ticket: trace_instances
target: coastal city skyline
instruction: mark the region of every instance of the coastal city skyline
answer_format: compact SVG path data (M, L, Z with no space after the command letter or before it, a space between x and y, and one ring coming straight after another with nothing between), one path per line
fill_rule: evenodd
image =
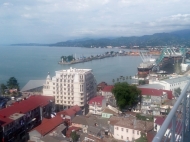
M45 0L33 2L34 1L27 1L25 2L17 0L19 1L4 1L0 3L1 31L1 40L0 44L27 43L52 43L74 39L84 38L88 37L93 38L109 37L132 36L138 36L163 32L169 32L177 30L188 29L190 24L190 12L188 6L190 2L186 0L181 1L175 0L163 1L149 1L145 0L141 1L121 0L86 1L75 0L71 1L62 1L58 0L54 1Z

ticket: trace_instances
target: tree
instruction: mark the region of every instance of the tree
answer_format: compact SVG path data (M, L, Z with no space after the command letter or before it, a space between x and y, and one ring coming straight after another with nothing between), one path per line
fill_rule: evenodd
M112 81L114 85L115 80L113 79Z
M114 95L116 100L117 106L118 106L120 110L125 108L127 105L127 107L131 107L137 103L138 103L140 96L141 92L140 91L135 85L131 85L126 82L121 82L123 83L117 83L115 84L113 89L112 92Z
M179 97L179 96L181 93L181 88L176 88L175 90L174 88L174 93L175 97Z
M8 81L7 82L7 88L10 89L17 89L19 92L19 84L16 79L15 77L10 77Z
M6 85L2 84L1 85L1 93L4 94L5 94L5 89L7 89Z
M73 142L77 142L79 138L79 135L76 134L76 131L72 131L74 132L71 132L71 137L73 141Z

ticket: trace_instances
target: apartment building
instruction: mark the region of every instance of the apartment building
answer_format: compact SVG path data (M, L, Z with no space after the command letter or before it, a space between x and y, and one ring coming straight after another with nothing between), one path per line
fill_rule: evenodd
M60 106L64 109L76 105L80 106L81 108L85 108L87 104L87 103L91 98L95 96L96 92L96 82L95 78L91 69L83 69L69 68L71 69L57 71L55 72L56 74L55 76L51 78L49 74L47 77L46 82L43 87L43 94L46 95L55 96L55 104L59 105Z
M146 134L153 129L153 122L144 121L140 120L137 120L135 116L132 116L130 115L126 117L118 117L112 116L109 120L108 122L110 126L110 132L115 139L126 141L133 141L141 137L141 134Z
M53 97L47 96L32 96L30 97L20 101L16 102L10 106L1 110L0 111L0 131L0 136L1 140L0 141L7 142L24 142L28 140L28 137L27 132L31 130L40 124L42 120L42 117L46 116L46 114L51 113L50 109L52 108L53 104Z

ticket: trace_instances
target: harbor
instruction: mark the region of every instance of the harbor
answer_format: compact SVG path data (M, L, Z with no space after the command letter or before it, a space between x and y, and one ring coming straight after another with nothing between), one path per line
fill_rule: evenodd
M129 51L129 52L122 50L117 51L119 52L114 51L104 52L106 53L96 55L92 55L87 57L83 56L81 56L78 58L77 59L76 54L74 55L65 56L61 56L61 61L58 62L58 64L67 65L81 63L88 62L94 60L102 59L107 58L118 56L140 56L141 52L137 51ZM154 56L158 56L160 55L160 51L153 51L155 52L149 51L144 52L146 51L143 52L147 55Z

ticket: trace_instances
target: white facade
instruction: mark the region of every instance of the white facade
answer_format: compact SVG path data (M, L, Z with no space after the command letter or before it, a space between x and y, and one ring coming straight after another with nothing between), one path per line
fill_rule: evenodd
M67 70L64 70L56 71L56 75L53 77L52 78L48 75L45 83L43 89L43 95L46 95L55 96L55 104L57 104L61 105L66 108L72 106L77 105L81 107L85 106L91 97L92 99L96 93L96 81L93 74L91 69L76 69L71 68Z
M160 81L155 81L150 83L153 84L159 84L164 86L164 88L162 89L167 90L171 90L173 93L175 89L180 88L182 90L183 90L189 80L190 79L186 76L181 76L179 77L173 78Z
M101 106L99 102L94 102L93 104L89 104L89 112L92 114L98 115L102 115L102 112L103 110L106 106L106 99L104 99L106 98L102 99Z
M127 141L132 141L141 137L141 132L139 130L129 129L131 128L126 128L118 126L115 125L114 128L114 132L113 136L115 139Z

